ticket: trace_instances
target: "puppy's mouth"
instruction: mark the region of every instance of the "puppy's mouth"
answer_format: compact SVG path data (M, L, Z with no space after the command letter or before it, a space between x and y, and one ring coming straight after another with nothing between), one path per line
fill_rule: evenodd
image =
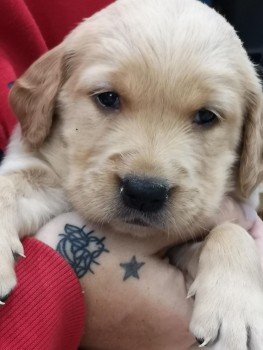
M122 217L118 217L111 223L111 227L118 232L124 233L128 233L138 237L147 237L165 232L165 227L162 227L159 220L149 217L137 215L132 216L128 215L123 215Z
M133 219L126 219L125 222L126 223L130 225L134 225L144 227L148 227L149 225L149 224L145 222L145 221L140 218L135 218Z

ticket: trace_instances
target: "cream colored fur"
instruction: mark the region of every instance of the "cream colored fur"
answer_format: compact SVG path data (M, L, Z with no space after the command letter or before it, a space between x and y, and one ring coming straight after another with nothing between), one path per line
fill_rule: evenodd
M195 0L120 0L82 23L58 46L43 56L15 83L10 95L10 103L20 122L10 143L6 157L1 168L0 206L3 220L0 228L1 262L0 287L4 296L15 286L14 263L12 252L23 254L19 238L34 231L54 216L67 210L72 206L90 223L103 225L110 230L135 235L169 234L175 236L175 243L181 243L204 234L208 235L202 248L190 293L196 295L194 312L191 327L192 332L206 342L216 338L220 327L220 336L211 349L246 350L247 328L251 336L251 350L263 349L263 286L260 265L253 241L243 229L231 223L215 228L208 234L211 220L217 213L224 196L229 195L246 202L262 179L262 90L253 66L249 60L233 28L216 12ZM135 218L138 213L125 211L119 192L119 183L123 177L130 174L164 178L170 186L169 203L159 215L143 218L149 226L140 228L125 222L127 218ZM114 112L105 111L95 103L94 93L116 90L121 98L121 109ZM220 121L209 128L193 125L193 117L201 108L208 108L219 116Z

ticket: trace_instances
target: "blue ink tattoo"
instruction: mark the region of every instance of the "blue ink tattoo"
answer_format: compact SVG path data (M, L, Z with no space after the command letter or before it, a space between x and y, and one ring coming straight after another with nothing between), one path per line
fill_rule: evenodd
M133 277L137 279L139 279L139 275L138 272L141 267L146 263L142 262L137 262L136 258L134 255L130 261L130 262L125 263L121 263L120 266L124 269L125 273L123 279L123 281L126 281L128 278Z
M79 278L83 277L87 272L95 273L92 269L93 264L100 265L98 261L97 261L101 254L105 252L110 252L105 247L105 237L101 238L95 237L94 231L84 232L85 226L81 227L73 226L75 225L66 224L64 228L64 233L58 235L62 237L57 246L56 251L60 253L73 269L77 276Z

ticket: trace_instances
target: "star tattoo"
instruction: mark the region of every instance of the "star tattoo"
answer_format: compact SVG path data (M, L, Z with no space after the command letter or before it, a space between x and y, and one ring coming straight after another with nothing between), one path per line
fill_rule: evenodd
M140 278L138 272L141 267L146 263L142 262L139 262L137 261L135 256L134 255L130 261L131 262L121 263L120 262L120 266L124 269L125 273L123 279L123 281L126 281L128 278L133 277L137 279L139 279Z

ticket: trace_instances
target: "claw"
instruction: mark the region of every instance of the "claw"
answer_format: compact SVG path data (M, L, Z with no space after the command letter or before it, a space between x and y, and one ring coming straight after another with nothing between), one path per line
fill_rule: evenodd
M200 345L204 342L204 338L196 338L197 343Z
M13 253L14 258L17 262L18 261L20 257L25 258L27 257L22 253L14 252Z
M196 292L195 291L191 291L187 294L186 299L189 299L195 296Z
M11 294L12 291L9 292L9 293L1 298L1 301L4 305L5 303Z
M211 339L206 339L208 340L201 339L204 341L200 344L199 342L200 345L199 346L200 348L204 347L209 343Z
M0 300L0 305L5 305L5 303L1 301Z

